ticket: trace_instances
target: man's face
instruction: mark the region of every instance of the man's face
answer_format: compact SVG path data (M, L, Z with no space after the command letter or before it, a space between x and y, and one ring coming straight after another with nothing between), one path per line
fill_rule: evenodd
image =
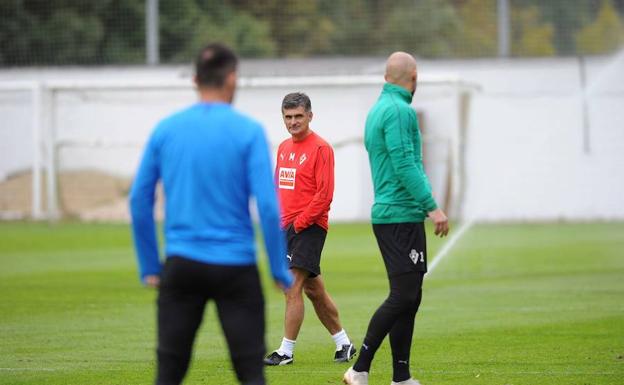
M304 137L309 130L309 124L311 121L313 115L311 111L306 112L304 106L300 106L295 108L282 110L284 123L289 133L294 137Z

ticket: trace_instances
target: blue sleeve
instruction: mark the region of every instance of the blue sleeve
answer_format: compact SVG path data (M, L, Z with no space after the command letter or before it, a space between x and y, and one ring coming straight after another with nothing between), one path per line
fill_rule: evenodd
M273 177L272 166L270 158L268 144L263 130L259 128L254 134L249 151L246 170L251 193L255 196L263 234L264 242L269 260L271 272L274 280L287 287L291 286L293 280L286 263L286 244L284 235L280 228L280 211Z
M131 189L129 199L134 244L138 262L141 281L148 275L158 275L162 268L159 256L156 228L154 217L155 192L157 183L160 177L157 146L156 147L155 133L150 139L146 147Z

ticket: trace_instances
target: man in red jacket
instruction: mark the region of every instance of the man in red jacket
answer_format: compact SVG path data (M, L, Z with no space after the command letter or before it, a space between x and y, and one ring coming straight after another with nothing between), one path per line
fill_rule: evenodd
M266 365L284 365L293 363L294 347L304 316L304 306L303 293L311 300L318 318L332 336L336 346L334 362L347 362L355 355L356 350L340 323L337 307L327 292L320 274L320 259L328 227L328 213L333 196L334 184L334 156L332 147L309 128L313 116L309 97L302 93L292 93L285 96L282 103L282 112L285 125L291 137L280 144L277 154L276 177L282 209L281 227L285 230L288 243L288 261L295 280L291 288L286 295L286 304L284 337L279 348L267 356L264 361Z

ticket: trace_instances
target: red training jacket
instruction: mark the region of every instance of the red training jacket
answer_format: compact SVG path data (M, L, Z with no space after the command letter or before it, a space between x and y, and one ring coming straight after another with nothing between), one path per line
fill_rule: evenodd
M282 142L278 148L275 175L282 211L281 226L285 228L294 222L295 231L299 232L313 224L317 224L326 230L328 229L328 213L333 196L334 186L334 156L332 147L316 133L313 132L300 142L295 142L290 138Z

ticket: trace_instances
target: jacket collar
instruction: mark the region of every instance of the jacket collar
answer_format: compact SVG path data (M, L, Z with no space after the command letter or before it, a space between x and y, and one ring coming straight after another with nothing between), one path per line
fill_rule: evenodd
M382 93L393 94L397 95L400 97L409 104L412 102L413 95L406 89L400 86L390 83L385 83L383 87L383 89Z

